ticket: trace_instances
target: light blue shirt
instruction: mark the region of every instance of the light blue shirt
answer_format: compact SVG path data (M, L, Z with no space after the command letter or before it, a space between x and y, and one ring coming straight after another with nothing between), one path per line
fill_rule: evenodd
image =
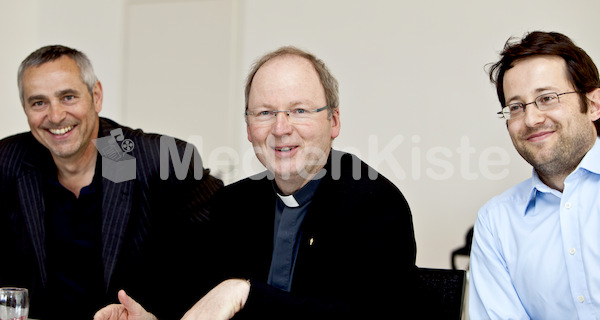
M595 144L574 171L566 178L563 193L550 188L544 184L534 170L532 177L491 200L480 209L475 227L470 263L469 310L471 320L488 319L600 319L600 141L598 137Z

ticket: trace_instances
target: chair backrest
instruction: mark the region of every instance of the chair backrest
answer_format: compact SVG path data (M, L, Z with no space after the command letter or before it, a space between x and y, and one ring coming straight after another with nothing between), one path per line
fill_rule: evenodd
M466 272L462 270L432 269L426 268L419 268L419 285L418 292L425 303L423 303L424 311L430 319L454 319L461 320L463 311L463 303L465 291L465 284Z
M469 257L470 255L471 249L474 230L474 229L473 225L468 231L465 237L465 243L464 247L459 248L453 251L451 255L451 261L452 269L458 269L456 266L456 257L461 255L464 256Z

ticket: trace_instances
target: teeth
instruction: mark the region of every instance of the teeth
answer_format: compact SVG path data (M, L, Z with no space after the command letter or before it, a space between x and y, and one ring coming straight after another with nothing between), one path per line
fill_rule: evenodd
M73 128L73 126L68 126L68 127L57 129L49 129L50 132L55 135L63 135L72 130Z
M275 149L279 151L283 151L285 152L289 151L293 149L292 147L284 147L282 148L277 148Z

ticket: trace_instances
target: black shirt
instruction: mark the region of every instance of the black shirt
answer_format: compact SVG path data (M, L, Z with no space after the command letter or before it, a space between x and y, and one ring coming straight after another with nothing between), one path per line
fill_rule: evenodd
M46 242L48 282L43 303L46 315L54 315L61 318L82 319L91 319L95 312L104 306L97 304L105 300L106 289L104 288L101 238L102 192L101 159L98 154L95 174L91 184L82 188L78 199L72 192L65 188L57 181L56 168L52 163L45 172L44 199L46 208L45 212Z
M272 183L277 194L275 215L273 249L272 259L267 283L279 289L289 292L291 291L293 275L302 231L302 223L321 179L314 179L309 182L299 190L292 195L288 196L282 196L279 191L275 182Z

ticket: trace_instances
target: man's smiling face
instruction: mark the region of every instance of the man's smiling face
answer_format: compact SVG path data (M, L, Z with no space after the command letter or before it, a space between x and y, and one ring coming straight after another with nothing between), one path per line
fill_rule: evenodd
M340 127L339 112L336 107L329 117L329 110L311 114L310 120L302 123L292 123L285 112L277 113L276 118L271 124L263 125L249 122L247 127L248 139L253 145L256 155L262 164L275 175L276 180L281 189L284 180L302 182L296 183L299 188L309 181L311 177L321 169L327 160L333 139L338 136ZM260 67L253 79L249 96L248 111L255 113L263 111L286 110L301 108L308 110L314 110L326 106L325 92L315 68L307 59L293 55L284 55L270 60Z
M93 147L92 139L97 138L98 126L98 114L102 106L102 88L99 82L94 85L91 96L86 84L82 81L79 68L74 60L65 55L53 61L27 68L23 74L23 88L24 108L32 134L43 145L48 148L54 157L67 159L81 155Z

